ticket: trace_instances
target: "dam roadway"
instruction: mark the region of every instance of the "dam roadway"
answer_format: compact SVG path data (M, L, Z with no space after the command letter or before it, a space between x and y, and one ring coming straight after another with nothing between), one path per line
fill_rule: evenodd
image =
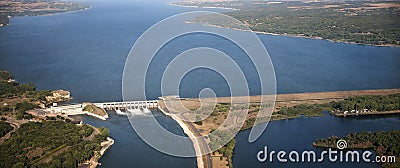
M201 137L201 135L198 129L193 126L193 123L190 122L186 122L189 126L191 130L192 130L196 137ZM210 150L208 145L204 139L202 138L200 138L200 141L201 145L199 144L202 149L203 152L209 151ZM211 155L208 153L204 155L205 157L205 163L204 165L208 165L208 168L212 168L212 162ZM183 116L185 120L189 120L187 118ZM205 167L207 166L203 166Z
M194 139L192 139L191 135L187 134L192 141L195 150L197 155L201 154L206 153L205 155L197 156L198 162L201 161L205 163L198 163L198 168L212 168L212 161L211 156L209 151L211 150L208 145L204 138L201 138L202 136L199 130L194 126L192 122L187 122L185 121L189 121L185 116L181 115L178 118L176 114L181 114L178 112L172 112L167 109L165 103L169 103L173 101L178 101L177 97L172 96L168 96L166 97L160 97L161 100L159 100L158 107L165 114L170 116L175 120L181 125L181 127L185 127L184 126L180 124L184 124L190 127L190 132L194 134L193 135L199 139L199 142ZM196 151L196 142L201 151Z

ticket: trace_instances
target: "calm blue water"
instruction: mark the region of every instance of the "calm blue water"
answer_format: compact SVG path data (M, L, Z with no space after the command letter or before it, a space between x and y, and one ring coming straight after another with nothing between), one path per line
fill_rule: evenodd
M161 153L150 147L143 141L140 138L134 131L127 117L118 115L114 112L109 112L111 118L106 121L101 121L95 118L86 116L82 116L84 122L99 127L104 126L110 129L111 136L115 141L114 145L100 158L101 167L108 167L112 168L117 167L172 167L170 168L179 167L198 167L195 158L187 158L175 157ZM164 128L177 135L185 136L183 131L177 123L169 117L166 117L160 112L155 111L154 115ZM193 148L192 144L184 146L188 148ZM175 144L181 146L185 144Z
M0 28L0 68L11 71L17 80L22 83L31 82L35 83L38 89L63 89L71 91L75 102L89 101L95 102L121 100L121 81L124 62L133 43L148 27L169 16L194 9L167 6L165 2L129 1L97 1L89 3L95 7L85 11L59 14L52 16L20 17L11 19L11 25ZM327 42L329 41L266 35L258 35L266 47L274 64L277 78L278 93L369 89L400 88L400 48L367 46ZM255 154L265 145L278 150L287 148L288 144L281 143L282 140L297 140L288 148L299 149L310 149L312 140L332 135L341 135L362 130L382 130L399 129L399 117L390 118L344 119L328 117L271 122L263 137L254 144L246 144L248 131L238 134L238 144L235 150L234 165L238 167L261 167L270 166L255 162ZM195 158L177 158L162 154L145 145L131 129L127 118L111 114L111 119L105 122L86 117L84 121L97 126L106 125L111 131L111 135L117 142L102 158L103 167L196 167ZM161 73L168 62L177 54L192 47L206 46L213 47L225 52L241 64L250 85L250 93L256 95L260 91L253 67L240 51L222 38L203 34L196 34L179 38L162 48L150 68L147 89L149 98L157 98L160 94ZM212 71L198 70L190 73L184 78L180 88L182 97L196 97L202 88L207 87L214 88L218 96L229 95L228 88L222 77ZM183 132L174 122L166 117L165 125L178 133Z
M1 27L0 32L0 67L11 71L20 82L34 82L39 89L63 89L70 90L77 101L105 101L121 99L121 80L124 62L129 51L134 42L148 27L167 17L182 12L189 11L189 9L169 6L162 2L157 3L153 2L138 1L130 2L118 1L113 3L100 1L93 4L94 8L80 12L60 14L54 16L20 17L11 19L11 26ZM311 91L327 91L384 88L400 88L400 48L353 45L319 40L266 35L258 35L264 43L274 63L277 79L278 93L287 93ZM149 79L151 84L147 85L149 98L157 98L160 94L159 88L162 71L170 59L178 53L192 47L201 46L213 47L225 52L241 63L248 78L252 94L259 93L259 87L250 63L238 49L225 40L209 35L193 35L176 39L160 50L158 58L150 69L150 74L155 74ZM221 77L209 71L201 72L194 71L188 74L181 87L183 97L195 97L199 88L207 87L216 88L219 96L227 95L228 89ZM205 81L202 77L208 77Z
M338 136L345 136L351 133L363 131L387 131L400 129L400 115L378 116L368 116L340 118L333 116L327 115L322 117L290 119L292 120L273 121L268 124L267 128L261 137L253 143L248 143L247 138L251 130L246 130L239 133L236 141L238 146L234 151L233 165L236 167L263 167L313 167L317 168L322 167L356 167L360 168L369 167L379 167L379 165L375 163L367 163L363 162L357 163L342 163L338 162L334 163L330 162L326 156L324 162L315 164L309 163L279 163L276 157L273 162L266 162L262 163L258 161L256 156L259 151L264 149L264 145L268 147L268 151L285 151L288 153L293 150L295 150L300 153L305 150L314 150L319 159L322 149L317 149L312 146L312 142L315 140L329 137L333 135ZM360 155L363 153L360 150Z

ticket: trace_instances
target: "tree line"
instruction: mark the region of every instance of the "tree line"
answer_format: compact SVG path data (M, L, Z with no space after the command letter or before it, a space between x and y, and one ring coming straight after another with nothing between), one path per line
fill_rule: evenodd
M393 95L379 96L381 95L373 96L375 95L359 96L346 98L344 101L332 102L332 107L336 109L341 111L362 110L367 109L370 111L387 111L400 110L400 94L391 94Z
M308 116L306 117L315 116L321 116L323 111L333 112L334 109L337 112L342 112L346 111L351 112L352 110L356 111L360 111L364 112L365 110L369 112L373 111L378 112L389 111L400 110L400 94L392 94L390 95L375 95L357 96L345 98L344 100L338 101L333 101L328 103L318 104L303 104L297 105L290 107L282 107L278 109L277 114L282 116L291 117Z

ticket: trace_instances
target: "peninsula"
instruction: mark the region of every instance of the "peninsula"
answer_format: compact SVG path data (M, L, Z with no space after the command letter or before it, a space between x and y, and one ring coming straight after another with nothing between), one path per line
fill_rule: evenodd
M13 0L2 0L0 3L0 26L4 26L9 24L9 18L19 16L32 16L45 15L64 12L74 11L78 11L88 9L90 6L69 2L65 2L56 0L34 0L36 1L28 0L21 0L17 1Z
M375 1L371 2L363 1L259 1L236 1L224 0L222 1L182 1L170 3L171 5L187 7L233 9L233 10L223 13L237 19L246 25L252 30L256 32L277 35L294 36L319 39L326 39L331 41L360 44L383 46L400 46L400 41L399 37L400 27L399 23L400 17L399 13L400 5L399 1ZM200 16L190 21L210 25L232 28L237 28L235 24L230 25L221 20L209 18L211 16Z
M348 91L326 92L297 93L295 94L278 94L276 97L275 107L270 118L265 118L264 122L269 121L289 119L300 117L307 117L320 116L324 115L323 110L339 117L348 116L375 115L393 113L400 113L400 89L383 89L381 90L364 90ZM198 136L206 135L215 130L223 124L229 113L234 113L236 109L241 109L236 107L231 108L231 97L220 97L216 98L217 106L204 109L199 109L201 103L214 101L213 99L205 98L201 99L191 98L163 97L159 102L159 109L178 122L185 131L186 134L194 140L193 136L200 137ZM226 145L220 149L210 154L198 158L198 167L233 167L232 163L233 151L235 144L235 138ZM244 119L244 124L241 128L242 130L250 128L254 126L256 117L260 108L260 102L261 96L250 96L249 113ZM225 138L226 134L220 133L221 137L211 137L212 140L204 138L204 142L194 142L194 147L197 152L203 152L212 149L215 142ZM193 123L183 121L181 117L191 118L191 113L197 114L196 119L204 111L209 111L210 109L212 112L208 117L201 121ZM165 103L173 104L174 101L180 101L185 108L192 111L185 113L181 113L179 111L169 111ZM236 120L240 120L243 116L239 116Z
M106 127L97 128L83 123L63 114L44 115L47 113L40 110L48 106L54 106L59 102L71 100L69 91L58 90L54 91L48 90L36 90L34 84L21 84L16 81L8 71L0 71L0 126L1 130L0 139L0 168L6 167L76 167L79 165L90 167L97 167L99 157L115 142L110 137L109 131ZM91 114L96 115L98 109L92 109L89 104L86 109Z

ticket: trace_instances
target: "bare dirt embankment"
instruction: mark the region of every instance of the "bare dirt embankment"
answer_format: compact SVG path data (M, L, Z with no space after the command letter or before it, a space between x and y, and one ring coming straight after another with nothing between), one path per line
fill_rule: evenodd
M320 104L327 103L333 101L343 100L346 98L354 96L373 95L383 95L398 94L400 93L400 89L382 89L378 90L363 90L345 91L323 92L309 92L305 93L283 94L277 94L275 104L275 110L280 107L290 107L301 104ZM189 109L194 109L200 107L200 100L191 98L180 100L184 106ZM227 104L231 103L231 97L217 97L217 103L222 104ZM250 96L250 103L260 103L261 96ZM212 99L205 98L204 101L212 101ZM247 97L235 97L240 99L241 98L245 99Z

